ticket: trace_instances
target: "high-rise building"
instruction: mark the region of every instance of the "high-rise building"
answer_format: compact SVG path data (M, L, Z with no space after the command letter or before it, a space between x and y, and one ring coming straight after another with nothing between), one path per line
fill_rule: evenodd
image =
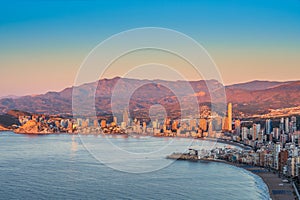
M222 118L218 116L214 118L213 121L214 130L217 131L223 130L222 129Z
M242 127L242 140L248 139L249 129L246 127Z
M271 119L267 119L265 125L265 132L266 134L270 134L272 131L272 120Z
M106 120L102 119L104 120L101 120L101 128L105 128L106 126Z
M273 163L273 168L277 169L278 171L279 165L279 153L281 150L280 142L279 144L278 141L275 145L273 152L273 158L274 156Z
M232 131L232 103L229 103L228 106L228 130L231 131Z
M280 136L280 129L278 128L273 128L273 131L274 139L278 140Z
M258 138L258 134L260 131L260 124L253 124L252 130L253 128L252 136L252 140L256 140Z
M97 119L95 119L94 122L94 126L96 129L99 125L99 123Z
M191 129L195 129L197 125L196 126L197 122L196 124L196 119L191 119L190 122L190 127Z
M174 120L172 124L172 131L176 131L178 127L178 121Z
M263 142L264 138L264 136L263 132L259 132L258 135L258 140L259 142Z
M252 126L249 130L249 134L251 135L253 141L254 140L257 138L254 139L255 135L254 137L254 132Z
M291 117L292 129L293 134L295 131L296 133L297 127L296 122L296 118L295 116Z
M235 120L234 125L235 123L235 133L238 135L240 135L241 131L241 121L239 120Z
M124 130L126 130L126 123L125 122L121 122L121 128Z
M289 117L285 118L285 133L289 133L289 118L287 118Z
M281 118L280 121L279 127L281 131L284 131L284 118Z
M206 131L207 129L207 123L206 119L200 119L199 122L199 127L202 131Z
M118 121L116 116L113 117L113 121L117 126L117 123Z
M129 119L127 109L124 109L123 114L123 122L125 122L126 126L129 125Z
M257 133L261 131L261 125L260 124L256 124L257 132Z
M146 122L141 123L143 124L143 128L142 126L143 130L142 128L144 134L145 132L146 134L146 131L147 127Z
M212 133L214 133L213 130L212 119L209 119L208 122L208 131L209 137L214 137L216 136Z
M282 174L283 170L283 169L287 162L288 158L288 151L286 150L282 150L279 152L278 159L278 169Z
M229 121L228 117L224 117L222 123L222 130L227 131L229 130Z

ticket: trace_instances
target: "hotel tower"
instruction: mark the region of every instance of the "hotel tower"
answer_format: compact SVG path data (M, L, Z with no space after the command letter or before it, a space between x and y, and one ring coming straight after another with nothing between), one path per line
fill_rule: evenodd
M231 131L232 131L232 105L230 102L228 105L228 130Z

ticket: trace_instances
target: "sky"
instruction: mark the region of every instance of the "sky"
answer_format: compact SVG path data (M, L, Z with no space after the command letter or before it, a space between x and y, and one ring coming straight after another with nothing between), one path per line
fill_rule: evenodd
M172 0L149 1L143 0L130 1L112 0L102 1L90 0L39 0L24 1L7 0L0 3L0 96L36 94L52 91L58 91L73 85L79 68L90 51L101 42L115 34L131 29L145 27L160 27L178 31L192 38L204 47L217 66L223 81L226 85L254 80L274 80L278 81L295 80L300 80L300 0L188 0L184 1ZM185 72L185 66L180 69ZM119 70L114 70L116 76Z

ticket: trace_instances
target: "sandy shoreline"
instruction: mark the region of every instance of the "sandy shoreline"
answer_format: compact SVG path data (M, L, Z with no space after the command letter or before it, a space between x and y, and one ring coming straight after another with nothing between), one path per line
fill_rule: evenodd
M282 181L283 179L278 176L278 174L261 167L255 166L251 166L244 164L233 163L221 160L216 160L204 159L204 161L209 161L222 163L227 164L244 169L260 177L264 182L267 186L269 191L269 194L272 200L293 200L297 199L292 183L283 183Z

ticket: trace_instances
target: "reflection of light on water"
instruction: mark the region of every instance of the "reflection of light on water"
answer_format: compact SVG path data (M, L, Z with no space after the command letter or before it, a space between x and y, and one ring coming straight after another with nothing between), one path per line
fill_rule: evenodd
M72 157L74 156L78 149L78 144L76 140L76 136L74 134L72 137L71 149Z

